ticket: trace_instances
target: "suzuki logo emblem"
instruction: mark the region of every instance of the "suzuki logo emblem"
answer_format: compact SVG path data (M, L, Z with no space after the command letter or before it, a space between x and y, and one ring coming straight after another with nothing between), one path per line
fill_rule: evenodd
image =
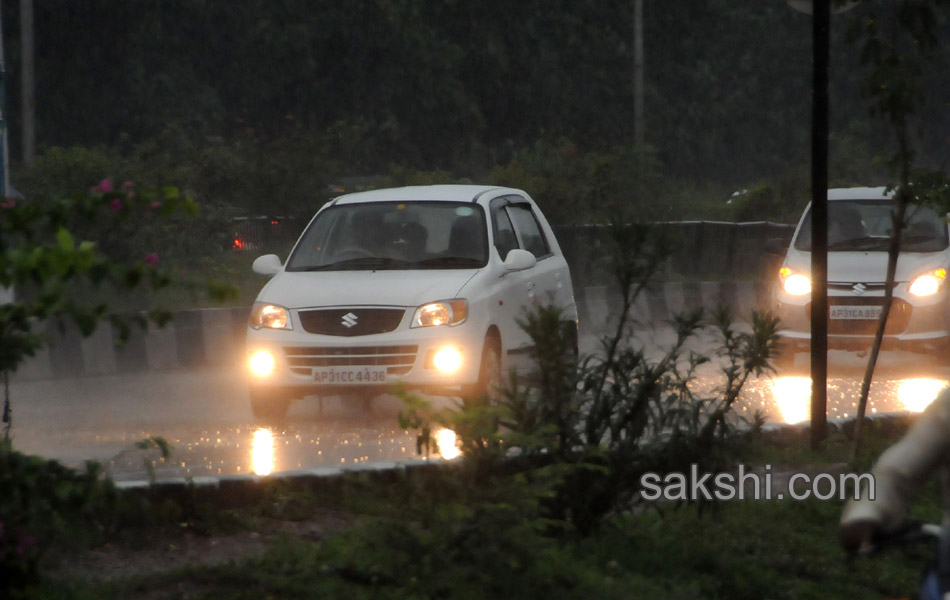
M342 317L342 325L348 328L351 328L357 325L358 316L350 312Z
M858 283L852 286L852 290L853 294L858 295L862 295L868 288L862 283Z

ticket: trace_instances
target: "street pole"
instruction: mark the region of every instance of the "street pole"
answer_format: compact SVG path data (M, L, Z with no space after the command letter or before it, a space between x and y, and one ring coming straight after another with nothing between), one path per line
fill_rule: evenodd
M816 449L826 437L827 423L827 341L828 319L827 274L827 216L829 104L828 81L830 54L830 0L813 0L813 83L811 172L812 204L811 218L812 232L811 272L812 278L811 328L811 369L812 389L811 412L811 448Z
M644 127L644 59L643 24L643 0L634 0L634 42L633 46L634 64L634 78L633 82L634 104L634 142L635 146L640 146L645 142Z
M20 0L21 73L22 158L24 165L29 166L33 165L35 158L35 88L34 21L33 0Z
M2 33L2 16L0 16L0 201L5 201L8 196L9 184L8 150L7 141L7 124L6 85L6 75L4 53L4 43Z

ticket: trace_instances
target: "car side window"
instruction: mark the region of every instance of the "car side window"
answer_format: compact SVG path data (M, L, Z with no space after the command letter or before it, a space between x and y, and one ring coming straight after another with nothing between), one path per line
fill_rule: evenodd
M507 207L507 211L520 239L522 247L530 252L538 259L551 254L550 246L540 227L538 221L528 204L514 204Z
M510 250L518 248L518 243L514 228L506 210L504 206L499 206L493 209L492 213L494 244L502 260L505 260Z

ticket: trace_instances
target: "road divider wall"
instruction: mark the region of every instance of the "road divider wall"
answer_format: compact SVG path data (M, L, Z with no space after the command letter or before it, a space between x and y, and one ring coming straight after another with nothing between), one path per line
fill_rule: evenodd
M770 305L771 286L766 281L729 281L711 282L685 281L681 282L660 282L650 285L636 297L631 313L634 329L649 329L662 326L676 315L685 311L702 308L709 313L724 305L731 308L736 321L750 321L752 310L765 308ZM575 298L578 308L579 327L582 335L598 335L612 331L618 322L622 299L618 290L602 286L588 286L575 291Z
M168 371L186 369L235 367L242 362L249 307L235 307L179 311L165 327L150 326L146 331L135 327L125 344L117 345L117 333L108 322L102 323L92 335L84 338L72 322L51 319L40 327L50 340L48 345L20 366L13 378L29 380L129 374L146 371ZM768 305L769 285L760 281L723 281L719 282L662 282L648 287L637 297L632 313L635 328L648 329L661 326L679 312L700 307L710 311L723 304L731 306L737 320L748 320L753 309ZM586 286L575 291L581 335L598 335L608 332L616 323L621 302L619 293L605 286Z

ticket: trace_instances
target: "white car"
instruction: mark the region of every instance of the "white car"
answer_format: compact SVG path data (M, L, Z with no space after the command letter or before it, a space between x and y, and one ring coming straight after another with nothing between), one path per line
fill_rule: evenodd
M251 407L255 417L282 418L293 400L307 395L334 396L367 404L374 396L393 389L395 384L437 395L493 394L506 374L514 368L530 368L531 339L517 323L533 307L555 303L576 332L577 315L569 270L553 233L534 201L524 191L501 187L466 185L438 185L379 190L342 195L323 206L312 219L283 265L275 254L262 256L254 262L253 271L274 276L261 291L252 309L246 342Z
M864 351L870 348L882 310L893 212L897 209L892 194L882 187L830 189L828 193L828 300L829 306L828 345L830 349ZM886 327L883 347L935 355L944 360L950 355L950 294L947 283L947 271L950 266L950 247L947 221L929 207L911 204L907 210L893 292L893 302ZM782 322L780 367L790 365L796 353L810 350L811 264L811 212L809 204L800 220L780 271L776 295L778 314Z

